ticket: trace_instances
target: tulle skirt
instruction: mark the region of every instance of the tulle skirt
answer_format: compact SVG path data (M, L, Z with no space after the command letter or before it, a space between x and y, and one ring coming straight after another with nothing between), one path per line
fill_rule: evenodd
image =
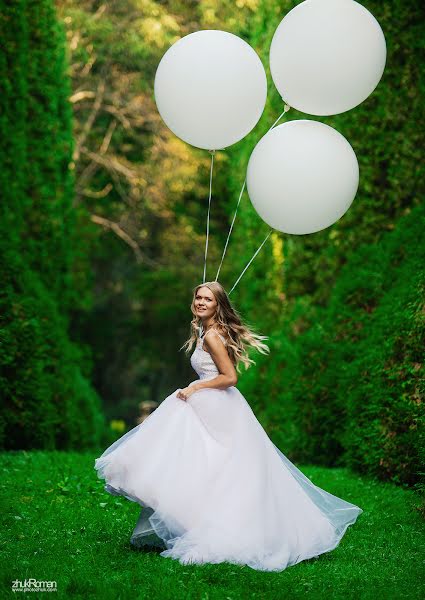
M112 444L94 463L99 477L106 481L105 489L112 494L119 494L145 507L148 522L155 535L165 544L160 556L176 558L183 564L228 563L246 565L256 570L280 571L299 562L332 550L338 545L348 526L355 522L362 509L317 487L273 444L243 396L235 386L225 390L207 389L194 392L187 402L176 398L177 390L165 399L149 417Z

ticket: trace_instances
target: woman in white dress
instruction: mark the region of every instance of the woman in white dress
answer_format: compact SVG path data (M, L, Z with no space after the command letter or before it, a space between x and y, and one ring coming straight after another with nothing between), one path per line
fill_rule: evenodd
M131 540L134 545L156 545L164 548L160 555L177 559L183 564L228 562L266 571L281 571L289 566L332 550L338 545L348 526L355 522L362 509L317 487L273 444L243 396L235 386L240 363L247 367L253 362L246 351L252 347L263 353L269 350L260 337L247 327L233 308L223 287L216 281L201 284L195 287L192 304L191 336L183 346L187 352L197 343L190 362L200 378L168 396L150 416L111 445L94 463L99 476L106 481L105 490L112 494L123 496L142 505L142 511Z

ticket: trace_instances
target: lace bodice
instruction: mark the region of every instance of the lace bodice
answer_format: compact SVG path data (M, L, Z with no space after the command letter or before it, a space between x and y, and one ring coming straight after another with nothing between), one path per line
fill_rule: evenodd
M195 349L191 356L190 361L193 368L201 379L211 379L217 376L219 372L210 354L203 349L204 336L199 338ZM226 346L226 341L224 337L215 330L208 330L213 331L218 335Z

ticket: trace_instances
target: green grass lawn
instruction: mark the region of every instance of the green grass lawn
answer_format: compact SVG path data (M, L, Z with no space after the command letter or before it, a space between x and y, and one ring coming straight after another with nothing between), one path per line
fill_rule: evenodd
M181 565L176 559L160 557L157 550L143 551L135 549L128 542L140 512L138 504L106 493L93 468L95 454L63 452L22 451L0 454L3 531L1 542L1 598L12 596L11 583L14 579L56 580L59 590L52 597L74 598L175 600L180 598L213 600L331 598L352 599L425 598L424 520L417 508L420 499L414 492L389 484L376 482L341 469L300 467L306 475L322 488L363 508L364 512L348 530L337 548L314 559L304 561L281 572L259 572L248 567L229 564ZM46 593L30 593L30 597L46 597Z

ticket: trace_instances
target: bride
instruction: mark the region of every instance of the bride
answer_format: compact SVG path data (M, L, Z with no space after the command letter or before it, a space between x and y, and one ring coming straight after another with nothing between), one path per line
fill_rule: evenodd
M317 487L273 444L243 396L235 386L241 362L248 368L253 361L248 355L249 346L265 354L269 349L262 341L265 337L256 334L242 322L221 284L216 281L200 284L195 288L191 308L193 316L190 337L182 348L189 352L195 342L191 363L199 378L168 396L143 422L116 441L94 462L98 476L106 481L105 490L138 503L143 508L130 542L138 546L155 545L163 548L160 556L176 558L183 564L228 562L266 571L282 571L287 567L332 550L338 545L349 525L355 522L362 509Z

